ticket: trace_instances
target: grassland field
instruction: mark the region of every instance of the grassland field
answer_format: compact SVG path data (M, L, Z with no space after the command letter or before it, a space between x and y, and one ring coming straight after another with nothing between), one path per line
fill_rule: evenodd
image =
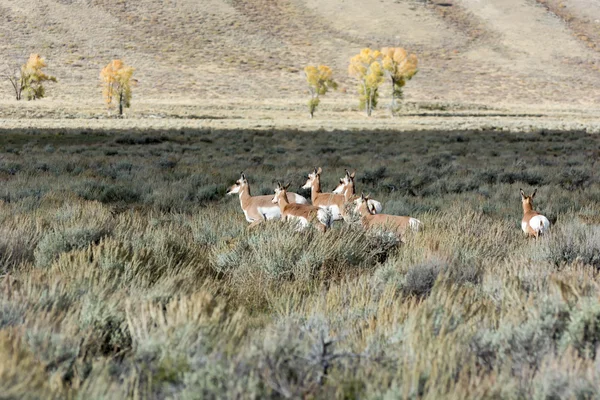
M598 174L600 136L582 131L412 131L240 130L198 129L156 130L33 129L0 131L0 398L149 398L198 399L209 398L438 399L443 398L600 399L600 274L600 178ZM424 222L424 231L408 236L405 245L383 232L365 232L358 223L337 222L325 235L313 229L302 233L274 220L249 231L237 198L224 193L244 170L255 195L272 193L277 181L292 182L292 190L309 197L300 187L314 166L323 167L323 190L333 189L346 168L357 171L356 187L384 203L384 213L413 216ZM552 221L551 233L535 241L523 237L519 188L529 192L538 187L535 207Z

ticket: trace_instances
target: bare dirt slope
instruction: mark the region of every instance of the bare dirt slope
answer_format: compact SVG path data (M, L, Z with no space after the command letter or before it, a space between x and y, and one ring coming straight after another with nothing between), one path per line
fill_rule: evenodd
M48 102L39 105L50 109L52 101L64 108L101 107L97 73L112 58L121 58L136 68L140 84L136 91L136 103L141 104L199 104L203 99L232 101L277 109L303 102L304 82L300 70L308 63L325 63L333 67L344 91L331 95L338 107L355 107L354 84L346 74L348 58L364 47L403 46L420 55L420 71L405 91L407 101L459 104L480 104L492 107L593 108L600 99L600 56L596 41L600 39L600 8L592 0L568 0L555 3L551 0L385 0L366 2L362 0L167 0L140 0L133 2L118 0L0 0L0 64L21 64L32 51L46 56L50 66L49 71L59 78L59 83L50 88ZM9 103L10 87L3 82L0 86L0 107L4 104L5 115L15 107Z

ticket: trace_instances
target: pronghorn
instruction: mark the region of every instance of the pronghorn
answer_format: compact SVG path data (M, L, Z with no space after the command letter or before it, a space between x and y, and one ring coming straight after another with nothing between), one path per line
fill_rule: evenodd
M363 194L353 202L356 206L356 211L360 213L361 217L361 221L365 229L380 228L386 228L394 232L402 238L408 228L409 229L417 233L421 228L423 224L418 219L407 216L399 216L383 214L374 214L373 211L369 205L369 197Z
M343 194L347 203L355 200L359 197L356 196L354 179L355 177L355 171L351 175L347 169L344 177L340 179L340 183L332 193ZM372 199L368 200L371 211L377 214L382 212L382 205L379 201Z
M321 208L328 209L331 213L334 220L340 220L344 218L345 214L345 198L343 194L327 193L322 193L321 191L320 176L323 170L319 167L314 169L313 173L309 173L308 178L304 186L301 187L304 189L311 189L311 197L312 205Z
M272 203L277 204L280 210L282 216L282 220L287 221L296 221L299 225L299 229L305 229L310 223L318 224L318 227L324 232L331 226L332 220L331 215L329 211L312 205L304 204L291 204L288 200L288 195L287 190L290 185L282 186L279 182L272 199Z
M529 236L537 237L550 229L550 221L544 216L533 210L533 203L532 201L536 194L537 190L536 188L531 196L526 196L523 190L520 189L523 211L523 216L521 224L522 230Z
M246 220L252 224L248 227L252 227L266 220L281 218L280 208L272 204L270 195L256 196L251 196L249 184L244 173L242 171L240 179L237 180L234 185L229 188L227 192L228 195L239 193L240 203L245 216ZM288 198L291 203L307 204L308 202L304 197L294 193L287 193Z

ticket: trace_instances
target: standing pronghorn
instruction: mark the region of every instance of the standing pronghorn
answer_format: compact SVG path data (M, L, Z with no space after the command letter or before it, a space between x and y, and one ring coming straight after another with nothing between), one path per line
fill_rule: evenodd
M333 220L340 220L344 218L345 214L345 198L343 194L329 193L322 193L321 190L320 176L323 170L319 167L314 169L313 173L309 173L308 178L305 184L302 188L305 189L311 189L311 197L312 205L321 208L328 209L331 213Z
M380 228L388 229L395 233L402 238L404 235L407 229L417 232L421 229L422 223L418 219L407 216L399 216L383 214L374 214L373 211L369 205L369 197L362 194L361 197L357 198L354 202L356 209L361 215L361 221L365 229Z
M246 220L252 224L248 227L253 227L266 220L281 218L281 213L279 207L275 205L271 202L272 196L268 195L258 196L251 196L249 184L243 171L240 178L228 189L227 194L234 194L239 193L240 203L245 216ZM288 198L291 203L307 204L308 202L304 197L294 193L287 193Z
M355 201L358 197L356 195L354 179L355 177L355 171L351 175L347 169L344 177L340 179L340 183L332 193L343 194L346 202ZM372 199L368 200L371 211L377 214L382 212L382 205L379 201Z
M282 220L287 221L294 221L298 223L300 229L305 229L310 223L315 224L324 232L331 226L332 220L331 215L329 211L312 205L304 204L291 204L288 200L288 195L287 190L290 185L289 183L284 187L279 182L272 199L272 203L278 204L282 216Z
M531 196L526 196L523 190L520 189L523 211L523 216L521 224L522 230L529 236L537 237L542 234L546 233L550 227L550 222L546 217L533 210L533 203L532 201L536 194L537 190L536 188Z

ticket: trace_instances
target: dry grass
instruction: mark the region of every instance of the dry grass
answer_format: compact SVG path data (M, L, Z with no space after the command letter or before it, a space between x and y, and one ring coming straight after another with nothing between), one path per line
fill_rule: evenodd
M495 132L376 132L355 133L186 130L130 134L103 132L2 132L0 147L0 234L0 387L6 396L25 398L103 397L118 398L302 398L484 398L595 398L597 391L596 353L600 337L599 277L600 255L600 186L591 159L597 159L598 137L580 132L499 133ZM337 225L325 235L313 230L301 235L275 221L249 231L236 199L225 196L224 189L245 169L255 194L269 193L278 179L300 185L309 169L317 163L324 167L324 188L333 187L345 167L358 169L357 186L383 202L386 213L412 215L424 222L425 230L408 238L404 246L382 234L366 235L359 226ZM520 229L519 187L539 187L537 206L554 224L550 235L538 241L524 239Z
M462 104L474 102L494 107L499 101L519 106L534 104L541 107L594 106L597 102L598 73L593 68L599 61L597 52L575 38L592 29L594 22L588 21L585 29L563 24L546 8L517 0L503 0L487 4L469 0L429 1L405 0L385 0L366 7L358 0L332 1L325 4L311 0L277 0L178 2L176 7L156 0L141 0L129 5L116 0L24 0L18 3L0 0L0 58L9 63L23 62L32 51L47 57L50 72L60 81L48 89L48 101L67 104L67 112L83 102L102 108L98 79L99 70L112 59L118 58L135 67L139 84L133 102L155 102L154 114L163 112L158 102L172 100L188 105L219 99L240 98L247 104L261 103L263 99L291 100L304 105L305 82L300 71L305 65L319 63L331 65L343 92L330 95L343 101L345 109L356 107L355 84L347 75L348 59L363 47L403 46L419 55L420 71L406 89L407 100ZM0 98L11 98L9 84L1 84ZM594 44L597 37L587 33L586 43Z

